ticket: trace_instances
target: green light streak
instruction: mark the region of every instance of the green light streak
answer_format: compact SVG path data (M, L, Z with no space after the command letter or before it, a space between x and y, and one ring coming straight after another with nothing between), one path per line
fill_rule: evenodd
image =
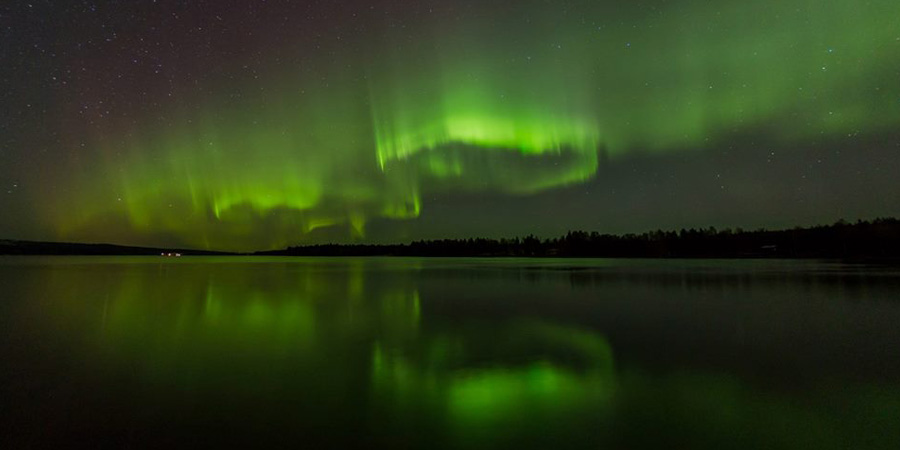
M592 180L603 154L616 158L630 152L671 152L710 148L748 132L787 146L854 133L887 131L900 124L900 90L895 69L900 63L900 41L896 31L900 5L894 1L834 1L822 4L794 0L777 2L719 2L714 9L702 2L653 7L652 14L640 3L613 10L599 2L574 2L566 12L543 2L525 2L515 11L495 11L487 6L475 16L455 21L420 20L400 29L372 24L373 32L355 45L311 58L318 74L264 66L260 86L234 86L224 77L196 104L174 105L163 122L151 120L89 138L93 150L80 156L84 168L65 175L57 199L46 203L46 220L57 227L61 239L178 245L236 250L277 248L315 238L315 233L336 230L346 239L364 239L368 222L379 219L416 219L434 195L464 191L528 195ZM240 101L232 100L233 91L245 92Z

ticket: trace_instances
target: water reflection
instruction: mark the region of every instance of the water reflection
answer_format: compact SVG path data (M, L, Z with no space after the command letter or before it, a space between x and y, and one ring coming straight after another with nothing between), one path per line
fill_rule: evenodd
M379 259L202 259L47 258L0 262L0 285L10 300L3 306L11 319L5 356L15 370L2 372L18 444L110 443L140 447L187 443L278 446L299 442L312 446L423 447L649 447L883 448L900 440L900 387L891 377L899 373L895 320L900 320L900 305L879 301L900 292L891 271L850 273L826 266L714 265L590 262ZM846 337L856 352L845 354L846 343L822 337L828 334Z
M498 440L520 439L551 436L556 430L565 430L574 424L573 418L608 411L615 386L612 351L606 339L594 332L533 321L514 321L507 324L488 324L420 338L413 346L376 345L373 352L373 383L376 395L392 400L408 414L429 414L439 407L449 429L450 437L466 447L476 443L494 443ZM433 411L416 410L424 405Z

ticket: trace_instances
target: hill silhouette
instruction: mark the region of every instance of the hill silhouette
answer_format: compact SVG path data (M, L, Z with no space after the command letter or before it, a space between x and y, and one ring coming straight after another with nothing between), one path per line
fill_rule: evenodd
M0 255L89 255L108 256L119 255L159 255L163 253L178 253L184 255L223 255L228 253L201 250L143 247L96 243L71 243L7 240L0 240Z

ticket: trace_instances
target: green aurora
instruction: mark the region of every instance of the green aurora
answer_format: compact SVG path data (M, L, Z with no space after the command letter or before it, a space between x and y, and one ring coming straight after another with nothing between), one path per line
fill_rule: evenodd
M880 133L900 124L900 3L890 0L789 1L751 2L640 2L621 6L579 1L564 9L544 2L523 2L515 8L481 6L465 14L415 15L415 20L366 19L364 33L332 41L315 51L290 44L258 50L259 74L252 82L232 76L247 60L237 57L226 66L210 70L209 82L198 91L182 86L180 95L132 123L84 131L87 151L60 170L63 187L41 209L60 239L143 243L164 242L202 248L237 250L271 249L308 241L317 229L339 230L348 239L366 239L366 224L374 220L414 220L437 194L460 192L527 196L591 181L603 164L632 154L703 150L753 132L786 146L855 133ZM287 69L277 62L283 55L307 51L307 67Z

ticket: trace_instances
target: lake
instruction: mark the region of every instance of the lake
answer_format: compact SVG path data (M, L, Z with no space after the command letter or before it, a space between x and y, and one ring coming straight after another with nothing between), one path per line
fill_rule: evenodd
M3 448L56 447L168 448L176 446L349 448L897 448L900 441L900 268L813 261L755 260L691 260L206 257L0 257L0 369Z

